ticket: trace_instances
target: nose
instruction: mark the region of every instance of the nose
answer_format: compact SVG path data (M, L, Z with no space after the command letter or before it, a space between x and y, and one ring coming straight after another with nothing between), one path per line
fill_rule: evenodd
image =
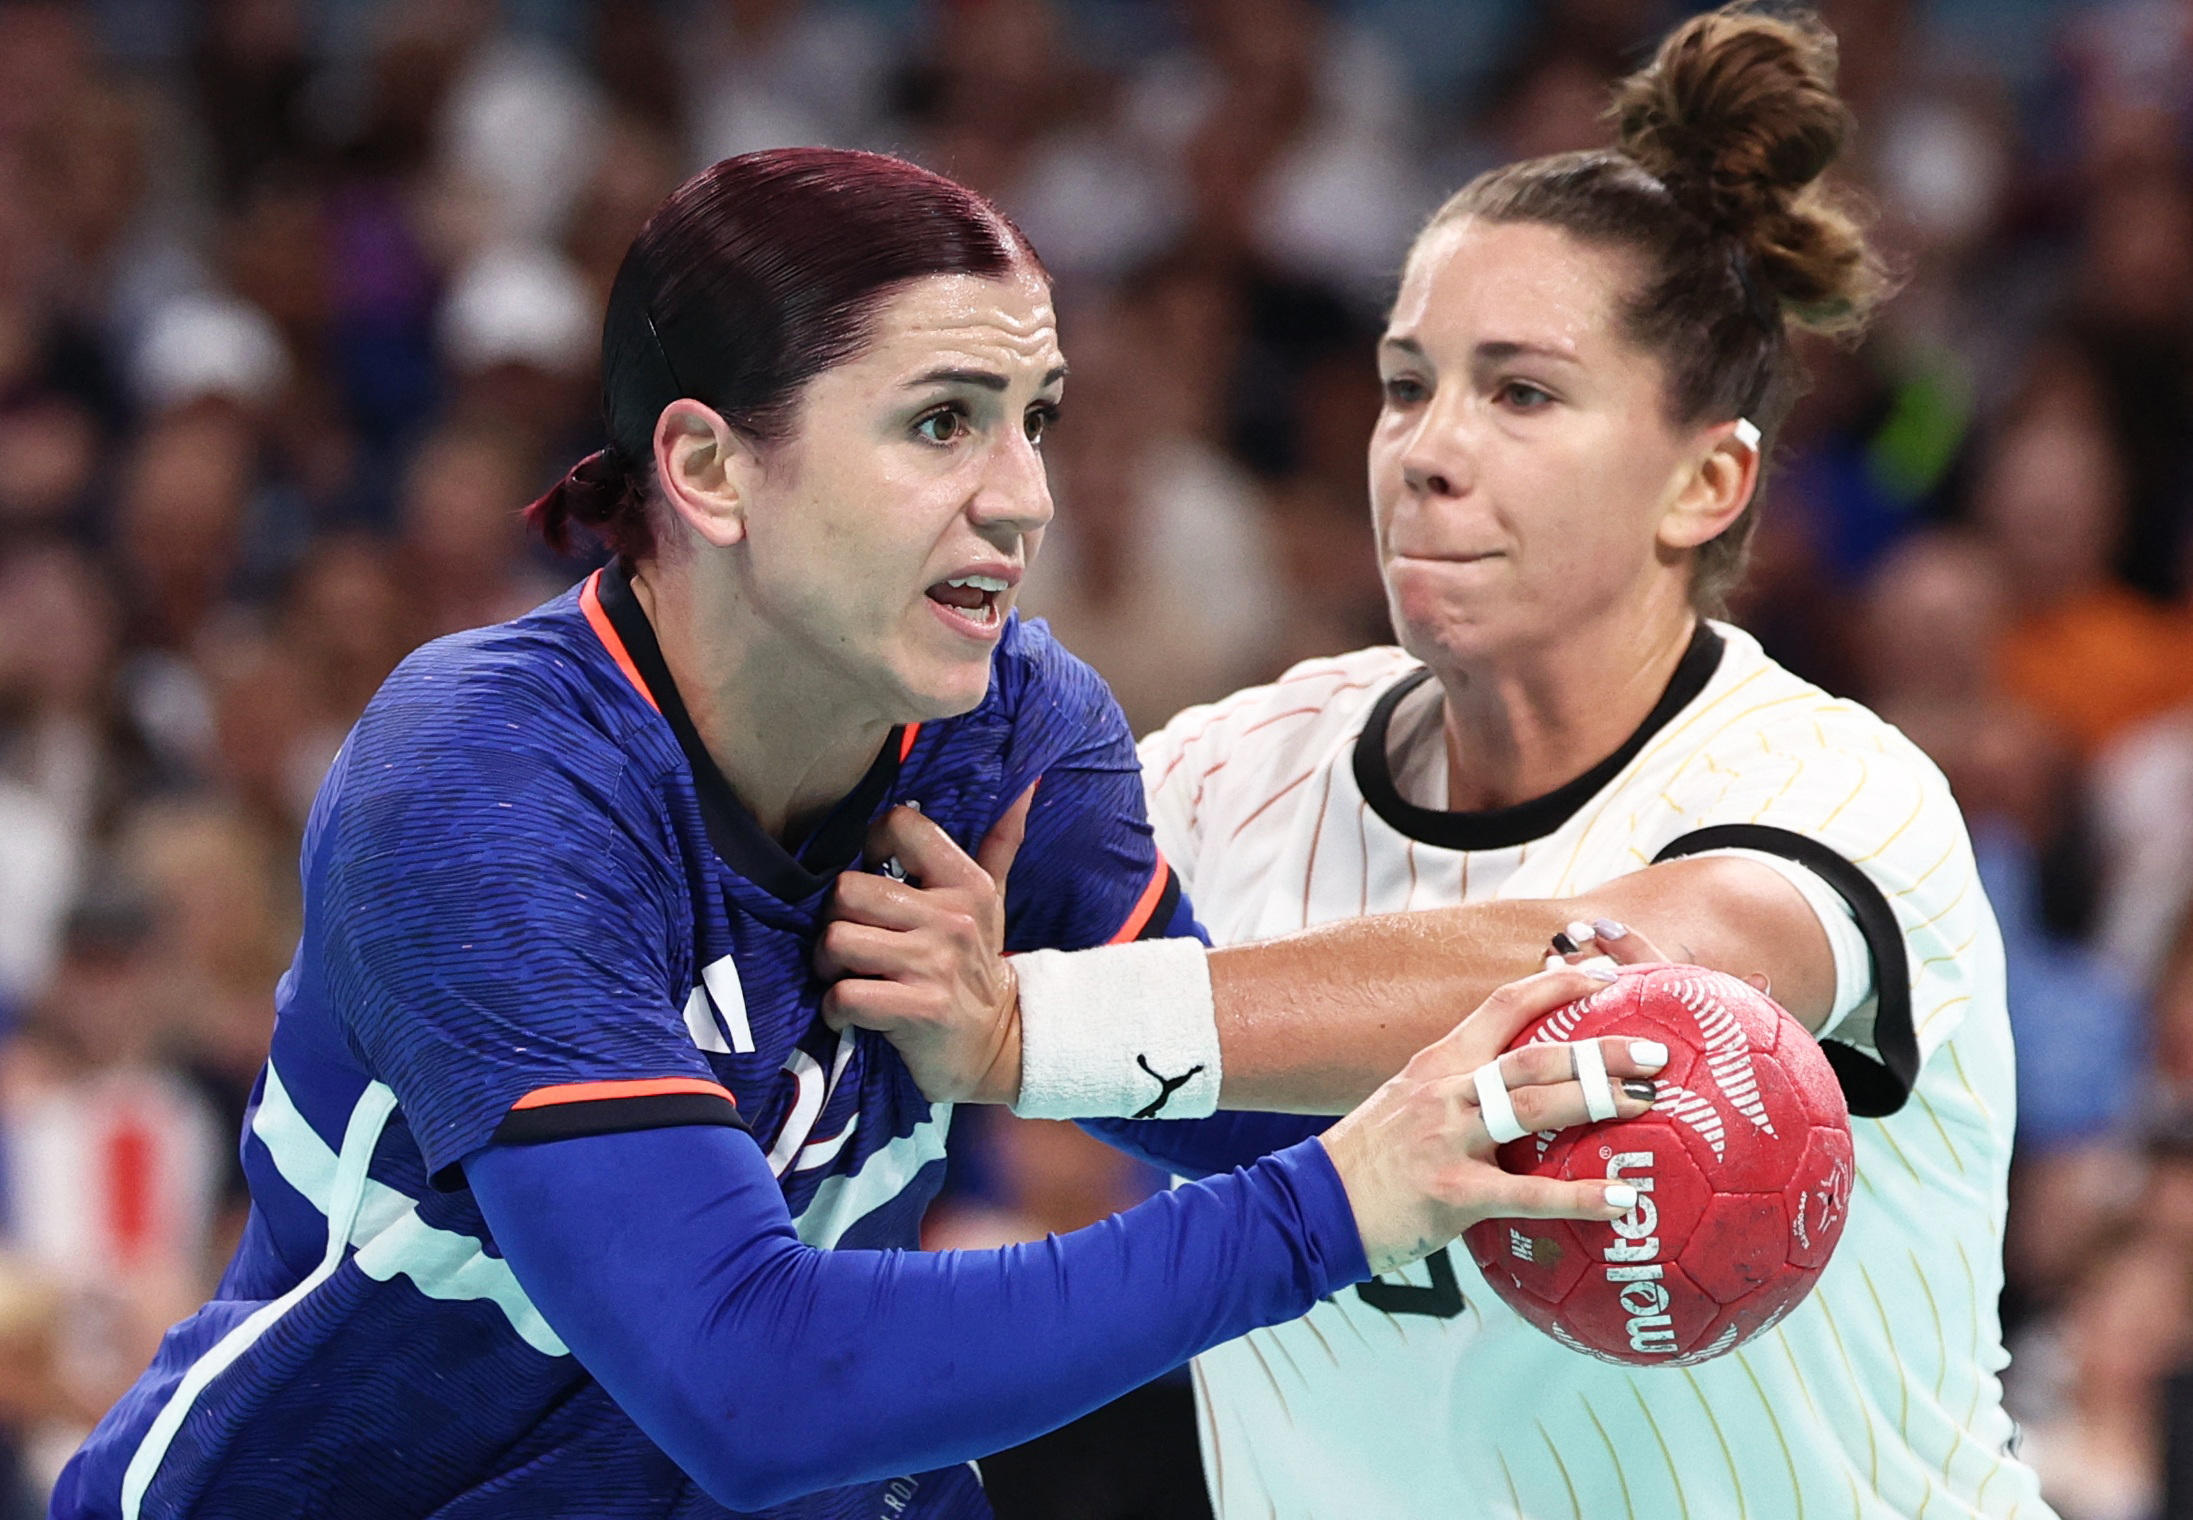
M1424 408L1410 434L1404 439L1399 461L1404 486L1413 496L1456 497L1467 489L1470 473L1468 445L1462 418L1450 407L1436 402Z
M992 453L990 464L969 503L969 514L977 528L994 541L1032 534L1047 526L1054 512L1047 472L1039 449L1024 436L1015 435Z

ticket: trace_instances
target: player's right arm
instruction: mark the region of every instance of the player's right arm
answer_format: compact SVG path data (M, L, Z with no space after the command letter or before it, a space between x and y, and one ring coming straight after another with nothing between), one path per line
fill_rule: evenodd
M1054 1427L1224 1339L1304 1313L1320 1296L1430 1249L1487 1215L1613 1217L1630 1204L1599 1185L1510 1176L1498 1170L1470 1077L1526 1020L1594 984L1574 971L1537 979L1434 1048L1328 1133L1236 1173L1175 1191L1098 1225L1036 1245L977 1253L818 1251L799 1242L761 1150L685 1030L674 996L671 949L685 933L665 829L612 746L490 722L421 746L385 713L355 736L308 874L308 933L322 934L352 1047L394 1094L434 1176L472 1191L497 1247L548 1324L635 1422L714 1497L736 1509L972 1458ZM1586 1105L1557 1046L1501 1057L1520 1121L1534 1127L1582 1121Z

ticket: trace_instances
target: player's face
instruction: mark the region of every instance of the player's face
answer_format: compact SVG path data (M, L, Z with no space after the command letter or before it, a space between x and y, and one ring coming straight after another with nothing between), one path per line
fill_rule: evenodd
M1555 227L1462 220L1429 233L1411 260L1378 354L1385 400L1368 452L1374 524L1391 615L1405 647L1436 669L1556 646L1569 630L1684 591L1687 569L1669 526L1698 459L1693 433L1666 420L1663 366L1620 332L1616 303L1634 287L1638 272L1626 253L1587 245Z
M977 707L987 691L992 653L1053 509L1039 442L1060 398L1064 373L1050 291L1040 275L1025 270L1007 277L937 276L911 282L879 311L873 344L859 357L825 371L806 387L791 438L774 450L745 512L752 594L767 617L817 654L875 715L902 722L947 716Z

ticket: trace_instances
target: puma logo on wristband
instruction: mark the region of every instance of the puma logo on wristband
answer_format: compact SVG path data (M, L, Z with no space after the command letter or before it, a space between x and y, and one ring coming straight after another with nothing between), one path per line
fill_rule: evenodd
M1167 1104L1177 1090L1206 1069L1203 1063L1198 1063L1178 1077L1168 1078L1151 1067L1145 1055L1138 1053L1136 1059L1141 1068L1160 1084L1161 1091L1154 1100L1131 1116L1136 1120L1154 1118Z

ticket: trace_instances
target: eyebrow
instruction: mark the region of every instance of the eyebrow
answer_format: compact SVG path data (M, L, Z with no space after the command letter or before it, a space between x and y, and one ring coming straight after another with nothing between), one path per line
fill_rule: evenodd
M1472 356L1477 362L1495 364L1525 356L1542 358L1573 365L1581 362L1573 352L1556 346L1513 340L1490 340L1477 344ZM1395 350L1417 359L1427 359L1428 355L1420 343L1410 337L1386 337L1381 340L1381 348Z
M907 383L909 389L935 384L955 384L970 385L1000 394L1010 387L1009 377L997 372L970 368L947 367L928 371ZM1067 365L1060 364L1046 373L1041 383L1044 388L1062 381L1068 373Z

